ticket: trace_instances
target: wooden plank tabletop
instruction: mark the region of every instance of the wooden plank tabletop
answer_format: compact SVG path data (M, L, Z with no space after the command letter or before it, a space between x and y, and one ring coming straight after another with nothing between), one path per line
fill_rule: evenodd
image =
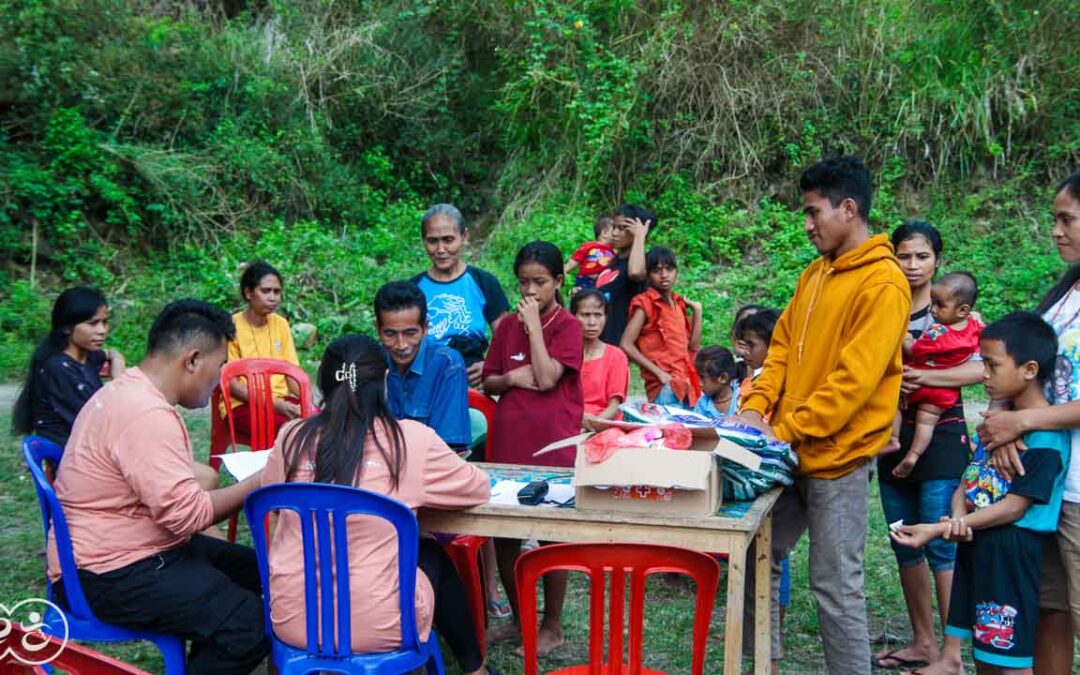
M421 509L420 520L425 529L447 526L454 522L469 523L498 520L505 521L517 520L533 522L538 529L548 530L553 526L611 526L623 530L626 526L657 527L703 531L718 535L722 531L752 535L761 527L762 520L779 497L780 489L776 488L758 497L740 518L717 516L683 516L576 509L541 506L486 504L457 511L441 511ZM491 469L496 474L503 468L517 472L523 470L550 476L572 476L574 469L551 467L534 467L477 463L478 468ZM460 530L444 530L466 533ZM516 530L520 526L510 526Z

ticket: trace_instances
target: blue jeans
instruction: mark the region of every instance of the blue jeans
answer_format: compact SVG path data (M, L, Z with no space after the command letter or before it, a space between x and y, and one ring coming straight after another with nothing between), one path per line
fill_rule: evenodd
M901 483L879 482L882 504L887 523L902 520L906 524L937 523L941 517L950 515L952 497L959 483L958 479L943 479ZM953 570L957 544L936 538L921 550L896 544L889 538L899 566L916 566L926 560L934 573Z

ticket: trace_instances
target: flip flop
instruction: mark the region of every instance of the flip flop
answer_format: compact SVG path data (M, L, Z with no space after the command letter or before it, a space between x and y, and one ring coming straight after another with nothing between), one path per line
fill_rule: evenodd
M908 668L912 667L919 668L929 665L927 661L919 659L907 659L897 656L897 653L903 650L894 650L878 658L871 658L872 667L878 669L896 670L902 668Z
M501 599L492 599L488 601L488 611L491 616L497 618L505 618L511 616L511 608L508 601L500 598Z

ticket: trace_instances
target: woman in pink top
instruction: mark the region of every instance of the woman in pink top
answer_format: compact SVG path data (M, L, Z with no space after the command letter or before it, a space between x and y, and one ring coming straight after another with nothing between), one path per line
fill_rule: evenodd
M319 369L318 384L323 396L323 409L313 418L294 421L282 429L263 473L263 485L284 482L319 482L354 486L390 496L414 509L422 507L453 509L486 503L491 493L486 473L460 459L430 428L414 421L396 421L387 407L385 385L387 361L382 345L364 335L340 337L328 346ZM357 652L379 652L397 649L401 642L399 613L396 534L392 526L384 521L358 517L349 530L350 580L352 611L352 649ZM495 671L484 666L464 588L448 557L434 540L422 538L419 545L419 572L416 578L416 620L421 640L428 638L433 621L441 636L447 641L465 673L481 675ZM274 534L269 550L272 625L276 635L290 645L306 645L301 525L295 512L283 512Z
M602 292L592 289L585 289L576 293L570 303L570 311L577 319L581 326L583 342L583 365L580 379L584 398L584 412L583 427L590 428L590 419L613 420L622 418L618 407L626 399L630 374L627 356L618 348L602 342L600 338L606 323L608 304Z

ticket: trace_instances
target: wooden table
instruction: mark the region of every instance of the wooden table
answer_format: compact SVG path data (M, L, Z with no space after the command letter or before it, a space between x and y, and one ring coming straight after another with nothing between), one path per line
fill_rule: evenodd
M560 542L628 542L672 545L713 553L727 554L728 574L726 609L724 675L740 675L742 663L742 629L746 575L745 560L751 542L757 543L753 574L756 580L754 638L755 674L768 675L771 664L770 590L771 586L771 511L780 493L779 488L758 497L741 517L680 517L618 512L582 511L571 508L553 508L488 504L459 511L421 510L419 517L422 528L429 531ZM572 470L547 467L527 467L477 463L479 467L495 472L525 470L552 477L572 475Z

